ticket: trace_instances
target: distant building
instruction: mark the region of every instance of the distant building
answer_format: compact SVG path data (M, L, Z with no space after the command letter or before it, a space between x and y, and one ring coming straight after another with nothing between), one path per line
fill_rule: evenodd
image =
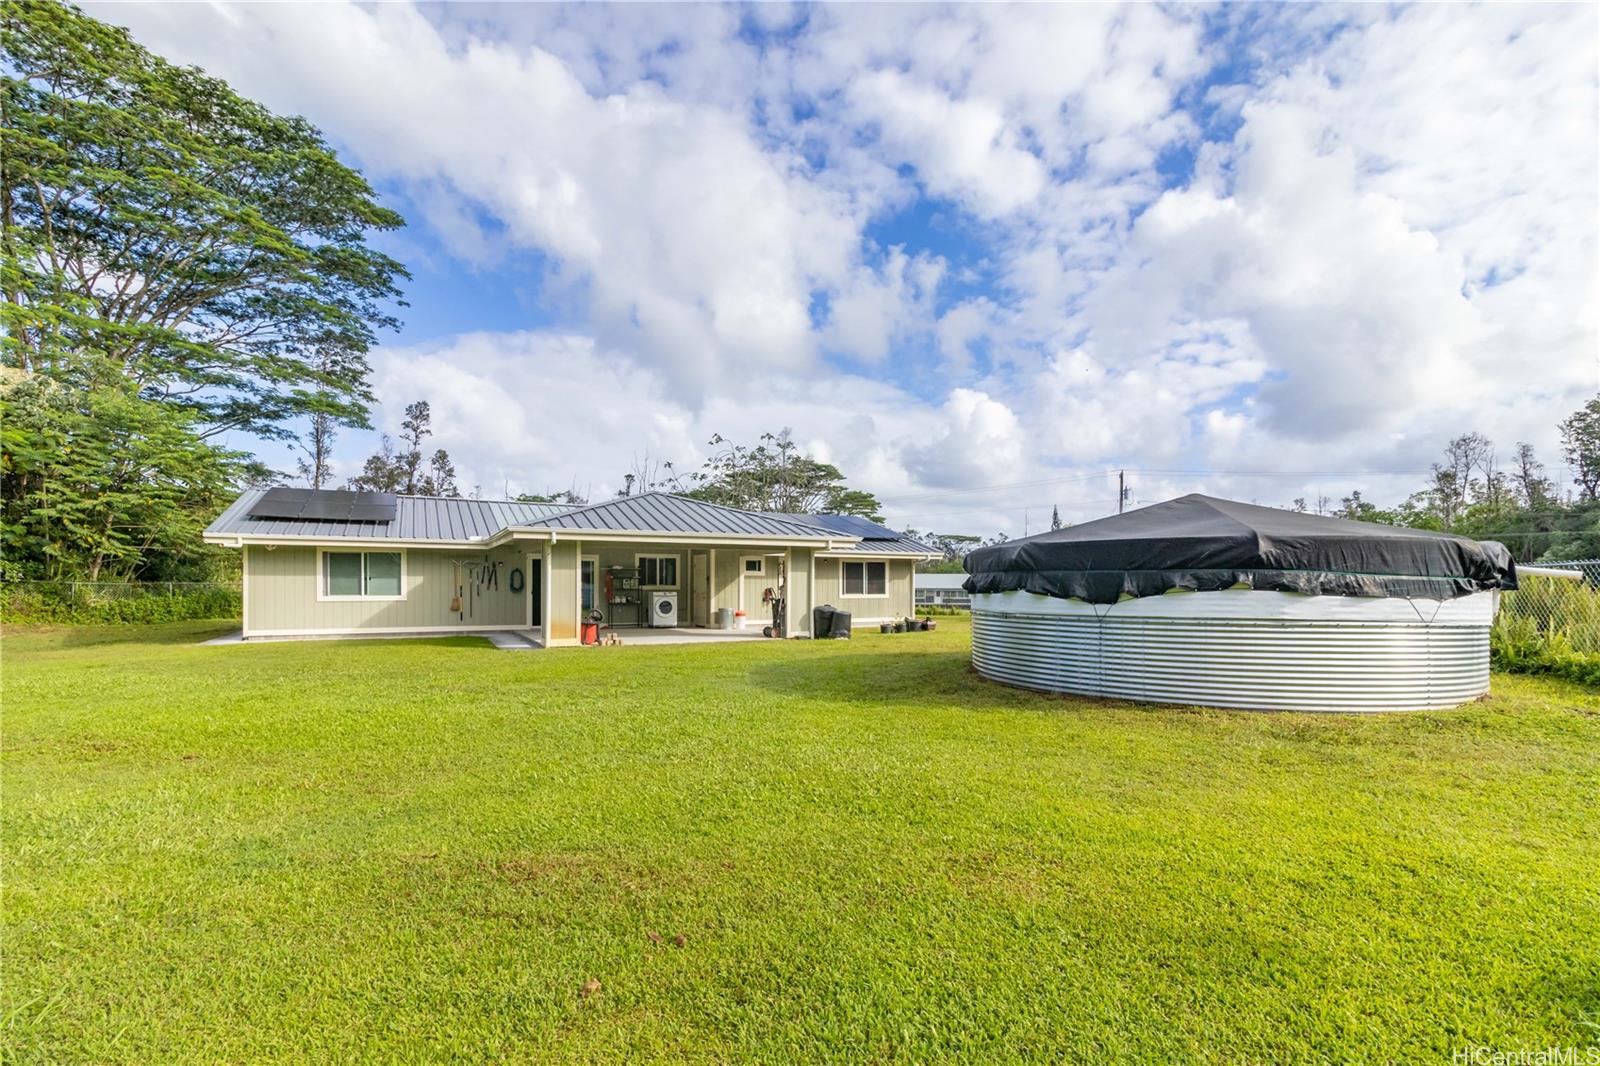
M915 603L920 606L941 606L970 610L970 595L962 586L967 577L966 573L927 573L919 572L914 574L914 593Z

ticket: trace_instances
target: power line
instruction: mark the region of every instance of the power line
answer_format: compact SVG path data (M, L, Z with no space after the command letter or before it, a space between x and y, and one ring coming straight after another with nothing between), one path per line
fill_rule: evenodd
M1250 471L1165 469L1136 467L1123 470L1127 474L1151 476L1204 478L1208 477L1319 478L1347 477L1384 478L1425 476L1432 471ZM913 502L1013 489L1084 482L1117 475L1120 471L1112 469L1090 473L1007 483L1001 483L889 497L878 497L881 504Z
M1062 484L1087 481L1116 474L1115 469L1090 474L1074 475L1010 483L1004 483L892 497L879 497L879 502L884 504L942 498L950 496L997 491L1007 489L1033 487L1050 484Z
M1149 475L1204 477L1296 477L1317 478L1340 477L1419 477L1433 473L1429 471L1235 471L1213 470L1172 470L1141 468L1134 468L1132 472Z

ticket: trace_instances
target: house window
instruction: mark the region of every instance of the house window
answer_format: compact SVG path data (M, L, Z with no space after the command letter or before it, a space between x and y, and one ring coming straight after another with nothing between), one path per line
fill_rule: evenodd
M743 572L748 575L760 575L764 574L764 558L760 557L748 557L743 560Z
M887 564L883 562L850 562L846 561L841 563L843 596L887 596Z
M403 560L401 552L345 552L329 551L323 553L323 598L356 599L403 599Z
M675 588L678 584L677 568L678 560L676 556L641 556L637 559L640 572L640 583L642 587Z

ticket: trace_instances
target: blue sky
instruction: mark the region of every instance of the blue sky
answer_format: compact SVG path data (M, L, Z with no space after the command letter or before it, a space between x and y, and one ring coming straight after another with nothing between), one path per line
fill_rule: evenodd
M697 467L714 432L745 441L782 428L886 500L891 520L914 528L1020 533L1055 505L1072 521L1115 507L1115 469L1127 469L1140 502L1198 490L1274 504L1361 489L1383 501L1409 492L1452 435L1479 429L1509 452L1529 440L1560 477L1554 423L1596 392L1597 30L1593 6L1090 6L329 5L90 5L169 58L201 65L274 109L307 115L410 223L382 244L412 269L404 329L373 353L378 427L393 430L407 401L429 399L440 443L484 494L570 486L604 496L646 461ZM350 431L338 441L340 468L352 473L375 439Z

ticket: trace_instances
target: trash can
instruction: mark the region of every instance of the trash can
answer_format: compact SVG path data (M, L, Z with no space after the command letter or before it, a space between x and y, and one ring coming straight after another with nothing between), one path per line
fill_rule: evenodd
M850 639L852 631L852 616L850 612L835 609L832 615L830 636L834 639Z
M812 632L813 639L829 639L832 635L832 629L835 610L831 605L819 605L813 609Z
M718 608L715 613L715 627L719 630L732 630L734 627L734 611L730 608Z

